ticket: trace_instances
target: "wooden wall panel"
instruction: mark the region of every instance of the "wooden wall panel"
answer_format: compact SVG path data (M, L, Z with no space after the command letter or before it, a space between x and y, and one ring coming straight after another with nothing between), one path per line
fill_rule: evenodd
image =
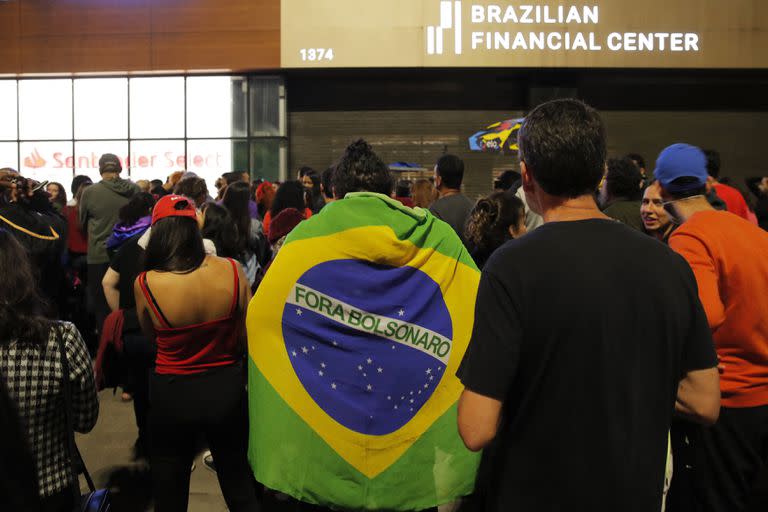
M153 69L180 70L229 70L238 71L279 68L279 41L274 40L280 36L266 33L244 32L200 32L196 33L165 33L153 35L152 56Z
M151 0L132 0L128 2L119 0L20 0L21 10L20 22L23 38L31 38L68 35L73 36L96 34L108 35L113 34L150 34Z
M15 2L4 4L0 2L0 74L7 73L15 73L20 67L20 48L18 43L19 33L19 18L20 12L19 3Z
M152 21L151 30L155 33L225 32L239 31L248 32L256 28L254 21L258 20L258 29L280 30L280 2L273 0L228 0L224 2L214 2L207 0L176 0L172 2L166 1L161 3L157 2L152 7Z
M151 40L149 35L135 34L94 34L77 36L58 36L27 38L22 39L20 58L24 73L108 72L123 73L136 70L151 70Z
M0 73L13 74L39 73L50 74L91 73L171 72L205 70L231 70L242 71L280 68L280 0L230 0L223 2L216 0L71 0L11 0L0 5Z

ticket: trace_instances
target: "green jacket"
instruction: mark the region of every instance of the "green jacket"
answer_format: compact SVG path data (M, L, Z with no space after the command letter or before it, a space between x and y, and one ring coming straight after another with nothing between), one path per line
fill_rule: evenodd
M636 201L616 200L604 208L603 213L608 216L620 222L641 232L644 232L644 227L640 213L641 201Z
M128 180L118 178L113 180L104 180L86 189L83 193L79 205L79 221L88 237L88 243L87 264L99 264L108 263L109 259L106 248L106 242L112 231L115 224L118 220L118 213L121 207L129 202L132 196L140 191L138 186Z

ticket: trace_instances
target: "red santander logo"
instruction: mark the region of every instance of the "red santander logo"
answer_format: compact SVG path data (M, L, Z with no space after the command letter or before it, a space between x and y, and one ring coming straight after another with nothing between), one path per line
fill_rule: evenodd
M36 147L29 156L25 157L24 161L24 165L29 168L35 169L44 167L47 163L45 159L41 156Z

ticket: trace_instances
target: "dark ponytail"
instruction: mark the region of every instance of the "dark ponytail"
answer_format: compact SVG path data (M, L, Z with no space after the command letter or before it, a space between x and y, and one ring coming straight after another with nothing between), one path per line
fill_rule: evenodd
M509 227L518 227L524 219L525 211L523 202L512 191L504 191L494 193L479 200L470 214L465 231L466 238L475 248L485 252L491 252L511 238Z

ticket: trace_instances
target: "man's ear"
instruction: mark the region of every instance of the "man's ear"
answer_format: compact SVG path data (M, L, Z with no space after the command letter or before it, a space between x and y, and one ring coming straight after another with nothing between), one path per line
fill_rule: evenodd
M521 174L521 181L523 189L526 190L531 191L533 187L533 178L524 160L520 162Z

